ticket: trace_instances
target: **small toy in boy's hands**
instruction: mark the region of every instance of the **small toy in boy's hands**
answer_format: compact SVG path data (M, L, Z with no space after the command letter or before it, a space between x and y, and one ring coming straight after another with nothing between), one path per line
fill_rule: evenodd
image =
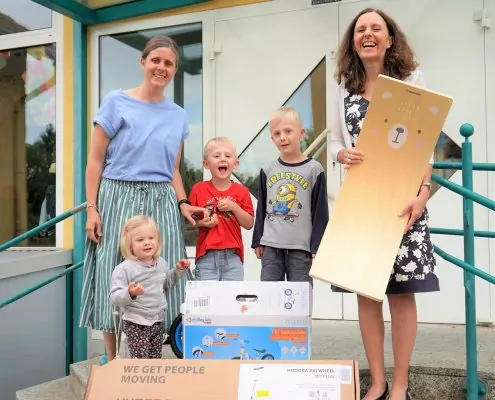
M238 204L228 199L222 199L218 202L217 206L217 210L223 214L223 216L229 219L232 218L235 207L239 207Z
M218 219L215 213L212 216L205 219L201 221L202 227L207 228L212 228L218 225Z
M181 259L183 260L179 260L176 265L176 268L180 270L184 270L189 268L191 263L190 262L188 259Z
M217 209L222 212L233 212L236 207L238 207L238 204L229 199L222 199L218 202L217 207Z
M200 220L204 219L206 214L204 210L197 210L199 211L194 211L192 214L192 218L195 220Z
M128 291L130 296L133 298L144 294L145 293L144 288L140 283L137 284L133 282L131 282L128 287Z

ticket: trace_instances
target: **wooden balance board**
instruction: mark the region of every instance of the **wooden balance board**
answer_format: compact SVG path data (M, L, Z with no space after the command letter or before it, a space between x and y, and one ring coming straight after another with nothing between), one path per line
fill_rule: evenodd
M383 301L386 289L408 218L397 216L417 194L429 162L453 101L450 97L388 77L379 75L356 147L364 153L364 162L352 166L347 172L338 197L335 202L329 222L310 272L312 277L378 301Z

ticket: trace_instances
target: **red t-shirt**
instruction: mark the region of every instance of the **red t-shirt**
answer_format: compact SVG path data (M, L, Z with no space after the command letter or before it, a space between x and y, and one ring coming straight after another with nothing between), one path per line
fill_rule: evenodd
M223 191L218 190L211 181L204 181L194 185L189 196L189 201L195 206L206 208L216 214L219 223L213 228L199 228L199 234L196 247L196 261L209 250L234 249L243 262L244 258L244 250L241 233L241 226L235 217L232 213L220 212L215 208L219 200L227 198L240 205L240 207L251 215L255 215L249 190L243 185L233 182L229 188Z

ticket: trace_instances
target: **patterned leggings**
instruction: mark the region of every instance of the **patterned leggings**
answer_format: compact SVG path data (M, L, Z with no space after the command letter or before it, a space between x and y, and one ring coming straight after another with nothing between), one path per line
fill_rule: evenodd
M124 333L126 334L131 358L146 359L158 359L162 357L162 346L164 333L163 324L162 322L158 322L150 326L141 325L128 321L124 321Z

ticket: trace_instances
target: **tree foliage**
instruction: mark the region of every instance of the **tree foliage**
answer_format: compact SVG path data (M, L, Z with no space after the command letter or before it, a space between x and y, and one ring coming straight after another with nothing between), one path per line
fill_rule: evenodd
M55 184L55 174L51 174L49 171L51 164L55 162L56 158L56 133L55 128L52 124L48 124L44 132L42 132L33 144L26 143L26 171L28 202L28 228L30 229L38 225L40 212L42 204L49 186Z

